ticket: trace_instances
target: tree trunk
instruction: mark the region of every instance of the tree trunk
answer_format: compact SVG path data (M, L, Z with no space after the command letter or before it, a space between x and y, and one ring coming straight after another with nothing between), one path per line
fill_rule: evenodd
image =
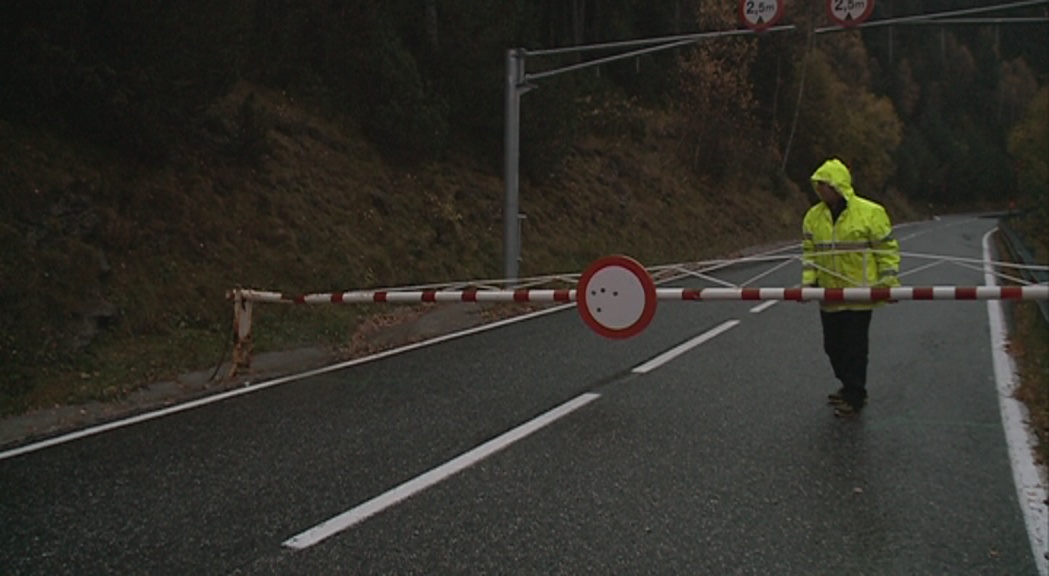
M426 28L432 47L436 52L439 48L438 21L437 0L425 0L426 20Z
M571 23L572 29L572 45L582 45L585 41L585 30L586 0L573 0L572 5Z

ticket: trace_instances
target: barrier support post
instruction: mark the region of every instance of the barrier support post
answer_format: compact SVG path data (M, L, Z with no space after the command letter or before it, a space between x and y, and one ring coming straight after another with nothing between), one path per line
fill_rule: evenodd
M234 342L230 369L227 375L227 380L231 379L237 375L239 371L249 369L251 364L252 342L251 331L252 309L252 301L243 297L241 290L234 290L231 295L233 300L234 311L233 330Z

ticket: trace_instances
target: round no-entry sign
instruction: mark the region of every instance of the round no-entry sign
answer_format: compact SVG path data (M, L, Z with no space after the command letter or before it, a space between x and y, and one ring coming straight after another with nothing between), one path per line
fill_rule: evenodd
M868 19L874 9L875 0L827 0L827 11L829 16L836 24L846 27L856 26Z
M657 303L656 287L651 277L641 264L626 256L615 255L602 258L591 264L584 272L577 286L577 307L585 323L597 333L608 338L621 339L632 337L645 329L654 316Z

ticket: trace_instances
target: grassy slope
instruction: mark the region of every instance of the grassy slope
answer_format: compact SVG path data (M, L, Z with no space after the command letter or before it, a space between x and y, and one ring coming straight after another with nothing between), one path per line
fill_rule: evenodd
M1040 448L1038 456L1042 465L1049 465L1049 328L1036 302L1015 302L1006 308L1011 320L1008 349L1014 359L1019 378L1016 395L1028 408L1029 424L1038 436ZM1024 240L1036 261L1044 265L1049 262L1049 224L1046 220L1049 212L1044 209L1029 212L1024 216L1011 222L1012 227ZM1006 255L1009 251L1000 244L999 252Z
M213 367L226 345L232 313L224 291L238 286L297 293L499 277L502 270L502 174L455 155L446 162L406 170L387 164L353 129L322 118L282 94L240 84L208 113L217 126L231 126L247 93L254 91L270 127L261 159L253 164L198 149L177 150L167 168L150 170L127 166L105 151L0 123L0 151L8 161L2 187L6 208L0 216L0 240L15 247L0 262L10 321L0 344L9 358L29 352L17 349L31 330L49 330L47 360L21 373L21 383L0 394L0 415L48 405L119 397L138 386L188 370ZM680 125L668 113L619 108L578 144L559 171L542 183L521 182L521 210L529 216L524 226L522 276L581 271L593 259L611 253L626 253L651 266L727 255L750 245L795 238L801 217L810 202L807 191L766 185L711 188L679 162ZM372 308L270 306L256 311L255 352L307 345L344 345ZM82 352L70 355L69 331L80 322L78 315L102 300L116 305L119 312ZM901 198L882 198L899 222L916 217Z

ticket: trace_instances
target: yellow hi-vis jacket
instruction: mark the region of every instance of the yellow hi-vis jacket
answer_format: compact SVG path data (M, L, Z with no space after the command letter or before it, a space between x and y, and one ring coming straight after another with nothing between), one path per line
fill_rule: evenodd
M835 221L830 208L822 200L809 209L803 221L803 285L825 288L866 287L899 287L898 273L900 260L898 243L892 235L892 226L885 210L880 204L856 195L852 187L852 178L848 168L839 160L833 159L826 162L815 171L811 178L814 187L820 182L829 183L843 196L846 206ZM871 309L880 304L857 302L824 302L820 306L827 311Z

